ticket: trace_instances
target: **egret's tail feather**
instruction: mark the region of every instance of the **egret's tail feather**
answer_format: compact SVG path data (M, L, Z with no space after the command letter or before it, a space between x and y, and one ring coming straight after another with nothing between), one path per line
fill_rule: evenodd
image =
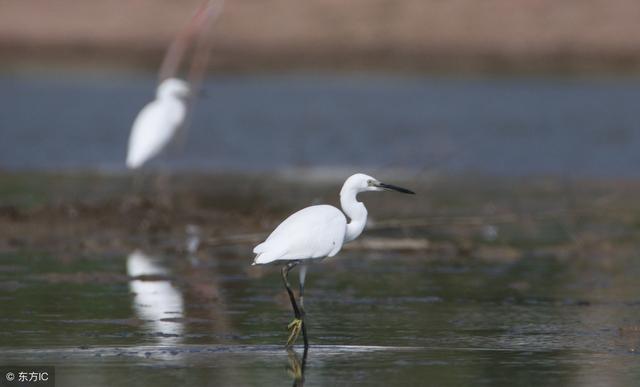
M260 264L265 264L281 259L285 254L286 256L286 251L278 250L273 251L263 251L257 254L257 255L254 259L253 265Z
M253 249L253 253L256 254L257 254L253 261L252 266L262 263L260 261L260 257L264 251L265 249L265 242L262 243L258 245Z
M254 254L258 254L258 255L264 251L265 249L266 242L263 242L254 247L253 252Z

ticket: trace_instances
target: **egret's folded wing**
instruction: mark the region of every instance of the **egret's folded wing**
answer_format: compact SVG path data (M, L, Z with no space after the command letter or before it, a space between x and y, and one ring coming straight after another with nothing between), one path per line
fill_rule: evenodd
M346 218L339 209L326 205L308 207L295 213L282 222L264 242L255 248L254 252L259 254L261 261L263 255L274 256L279 254L278 258L272 260L287 260L317 258L335 255L341 249L346 228Z

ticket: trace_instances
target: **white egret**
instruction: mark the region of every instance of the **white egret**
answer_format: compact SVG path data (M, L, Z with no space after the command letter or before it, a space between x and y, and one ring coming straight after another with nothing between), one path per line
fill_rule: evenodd
M189 111L193 106L194 96L198 94L198 87L204 76L209 55L211 41L208 37L209 27L222 11L223 0L205 0L185 27L176 37L168 49L160 69L160 82L157 88L155 100L146 105L139 113L134 122L129 139L126 166L131 169L136 169L161 152L184 127L188 126L186 123ZM187 51L192 46L193 52L188 81L180 79L176 76Z
M156 99L144 107L135 119L130 136L126 163L128 168L134 169L140 167L147 161L155 156L168 144L184 122L187 111L187 100L190 94L190 88L187 82L176 78L170 78L163 81L157 88Z
M291 215L278 226L263 243L256 246L253 251L256 255L253 265L277 262L284 263L281 273L294 313L294 320L287 326L291 332L286 345L291 347L302 330L305 349L309 345L304 320L305 313L303 305L305 280L308 262L315 261L334 256L341 250L343 244L354 240L363 232L368 214L364 204L357 200L357 195L362 192L391 190L407 194L415 194L410 190L381 182L370 176L359 173L353 175L346 180L340 192L340 201L343 212L337 208L329 205L316 205L305 208ZM288 281L288 271L300 264L299 275L300 285L299 306Z

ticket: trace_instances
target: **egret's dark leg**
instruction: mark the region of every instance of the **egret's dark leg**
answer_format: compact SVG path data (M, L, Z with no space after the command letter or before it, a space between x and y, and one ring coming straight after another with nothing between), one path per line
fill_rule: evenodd
M288 274L290 270L300 263L298 261L293 261L286 264L281 270L283 281L291 302L295 317L300 318L301 316L300 311L296 302L294 294L292 290L288 281Z
M288 281L288 274L290 270L294 267L299 264L299 261L293 261L288 263L283 267L281 272L284 284L290 299L291 303L294 313L294 320L290 323L288 327L291 331L291 333L286 344L287 347L290 347L294 343L298 336L302 327L302 315L298 306L296 302L294 294L292 290Z

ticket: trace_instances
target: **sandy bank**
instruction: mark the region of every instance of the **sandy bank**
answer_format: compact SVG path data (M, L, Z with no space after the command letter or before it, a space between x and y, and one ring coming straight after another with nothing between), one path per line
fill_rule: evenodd
M523 0L451 1L421 0L357 0L348 2L332 0L310 0L302 2L288 0L228 1L223 16L213 31L215 38L212 68L219 71L260 71L298 69L341 69L493 72L564 72L614 71L637 72L640 68L640 3L634 0L532 1ZM4 66L19 67L44 64L136 67L154 69L158 64L167 44L201 1L193 0L174 2L154 0L91 2L34 0L27 2L3 2L0 6L0 51Z

